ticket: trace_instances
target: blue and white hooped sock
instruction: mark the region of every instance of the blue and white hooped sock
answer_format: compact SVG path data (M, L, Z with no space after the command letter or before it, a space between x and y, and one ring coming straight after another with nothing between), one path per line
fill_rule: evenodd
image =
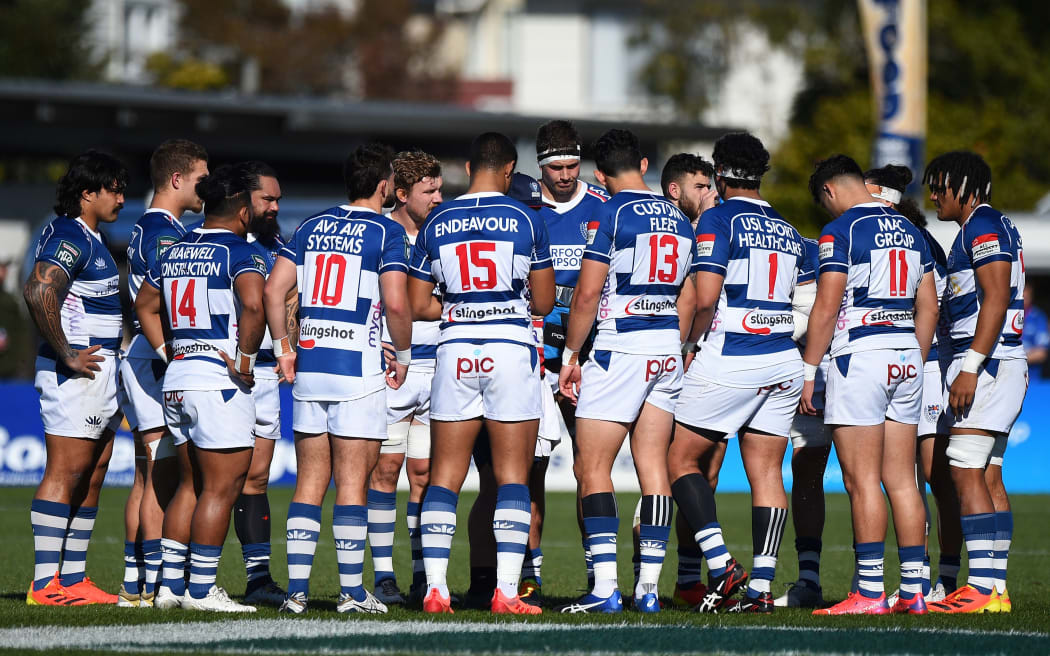
M143 554L144 548L142 542L129 541L125 541L124 546L124 573L122 583L123 590L132 595L139 594L140 590L140 582L144 580L144 572L145 566Z
M368 511L366 506L356 505L335 505L333 511L333 534L335 543L341 593L348 595L361 602L367 596L363 586L363 566L368 525Z
M961 527L968 554L969 573L967 583L983 594L991 594L996 577L995 560L995 554L996 518L994 512L961 516Z
M993 548L994 548L995 588L1000 595L1006 591L1006 583L1008 556L1012 540L1013 528L1013 517L1011 511L995 512L996 529Z
M459 495L441 486L432 485L428 488L421 507L420 524L422 552L428 587L437 589L443 597L449 597L447 582L447 572L451 546L457 523L456 509Z
M308 596L310 575L319 537L321 525L321 506L294 502L290 504L286 525L287 556L289 581L288 594L300 594Z
M541 571L543 559L543 553L540 547L535 549L530 549L526 551L525 560L523 564L521 576L523 580L534 579L537 585L542 586L542 580Z
M421 536L420 531L420 511L421 503L408 501L406 505L406 521L410 546L410 551L412 562L412 587L415 588L426 584L426 574L423 561Z
M245 564L246 574L246 589L252 590L265 584L272 579L269 568L272 548L270 542L242 544L242 557Z
M899 547L898 552L900 563L900 569L901 581L899 589L900 598L907 601L922 593L922 580L923 562L925 551L924 545L906 547Z
M607 598L617 590L617 566L616 557L619 520L614 493L608 492L585 496L581 501L584 526L593 563L594 577L594 586L592 592L596 597Z
M531 505L528 487L522 484L505 484L498 487L496 504L493 519L493 529L497 547L497 586L508 599L518 596L518 586L527 547L531 518Z
M192 599L204 599L215 584L217 575L217 570L222 550L222 545L208 545L191 542L189 549L190 553L190 575L187 591Z
M151 539L142 542L142 549L144 565L144 574L142 592L148 596L155 594L158 577L162 562L162 552L161 539Z
M374 581L376 585L385 579L396 580L393 565L393 547L396 522L396 492L383 492L369 488L367 492L367 536L371 551L374 573Z
M34 539L34 571L33 590L40 590L50 582L58 571L69 524L70 505L43 500L34 499L31 504L31 522Z
M822 548L822 539L812 537L796 537L795 544L798 557L799 580L812 584L816 588L821 588L820 569L820 563Z
M676 582L679 588L689 588L703 581L702 574L703 555L695 543L687 544L678 543L677 552L678 563Z
M931 579L931 562L929 553L925 552L923 560L922 573L922 580L921 584L922 588L922 593L924 597L928 596L932 588Z
M856 559L858 578L858 590L864 597L876 599L885 594L884 583L884 541L855 544Z
M722 530L718 522L712 522L695 533L694 539L703 553L708 565L710 577L715 578L722 576L725 572L731 560L731 556L725 545Z
M172 539L164 538L161 541L162 560L161 585L166 588L177 597L182 597L185 592L185 575L188 561L189 547Z
M639 542L639 567L637 581L633 594L637 597L656 592L659 578L665 558L673 513L673 497L662 495L643 495L641 499L640 507Z
M59 573L60 584L65 587L71 586L81 582L85 578L87 551L98 511L97 507L82 507L78 508L70 519L62 554L62 561Z
M959 571L961 567L961 556L957 555L942 555L939 557L938 566L938 580L944 587L946 593L952 593L958 586L957 580Z

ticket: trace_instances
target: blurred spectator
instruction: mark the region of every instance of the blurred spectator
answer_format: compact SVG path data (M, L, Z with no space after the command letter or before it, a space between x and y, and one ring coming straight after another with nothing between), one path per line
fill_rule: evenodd
M1031 373L1038 375L1041 371L1050 347L1050 332L1046 313L1033 303L1033 299L1035 292L1033 284L1027 283L1023 292L1024 316L1024 326L1022 336L1022 341L1028 361Z
M32 370L33 350L30 342L32 338L29 321L25 311L24 303L20 297L7 291L5 284L11 268L11 262L7 260L0 260L0 379L30 378Z

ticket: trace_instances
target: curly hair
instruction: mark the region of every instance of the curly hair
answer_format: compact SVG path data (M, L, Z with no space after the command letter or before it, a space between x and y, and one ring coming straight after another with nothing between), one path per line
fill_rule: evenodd
M205 214L224 217L235 213L250 203L250 192L260 188L259 177L241 165L228 165L221 166L198 182L195 187L196 194L204 201Z
M724 135L714 143L713 158L716 174L729 181L729 186L742 189L758 190L760 186L760 179L769 169L770 154L759 139L746 132L737 132Z
M403 151L397 154L393 161L394 181L394 187L409 192L413 185L425 178L436 178L441 176L441 164L435 157L421 150L413 150L411 151Z
M83 192L96 193L104 188L114 193L122 193L126 190L128 179L128 171L122 162L109 153L93 149L77 155L70 161L67 171L59 180L56 187L56 203L53 208L56 214L73 218L80 216L81 211L80 200Z
M932 186L943 186L951 189L961 205L967 202L972 206L991 201L992 176L991 169L981 156L976 153L968 151L951 151L936 157L928 163L923 178L923 183Z
M637 136L627 129L610 129L596 140L592 148L596 166L604 175L614 177L625 172L640 170L642 157Z

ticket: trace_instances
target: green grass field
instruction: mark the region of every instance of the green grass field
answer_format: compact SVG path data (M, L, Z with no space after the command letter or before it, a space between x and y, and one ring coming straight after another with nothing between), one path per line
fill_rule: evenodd
M67 653L209 653L314 654L399 653L409 654L552 653L698 653L747 654L770 653L932 653L1050 653L1050 551L1042 539L1050 534L1050 496L1013 497L1016 531L1010 558L1010 593L1015 609L1010 615L813 618L807 611L779 609L773 616L699 615L677 609L646 617L630 611L618 616L563 616L549 610L537 618L496 619L485 611L458 611L454 616L430 617L417 611L397 609L379 618L345 617L334 612L338 581L330 527L330 501L313 571L310 612L291 619L266 608L249 617L109 607L57 608L26 607L25 594L32 573L33 547L28 515L32 489L0 489L0 563L0 653L57 650ZM578 597L585 580L572 494L548 494L543 573L545 595L554 603ZM105 489L88 560L88 573L102 588L116 592L122 576L124 489ZM853 567L848 503L844 495L829 495L822 567L825 599L844 599ZM749 495L719 494L719 513L731 552L749 567L751 548ZM461 499L459 533L455 539L449 578L453 592L464 592L468 583L466 515L474 495L467 492ZM290 489L271 491L274 533L272 571L279 582L286 581L283 529ZM243 592L244 576L239 546L231 531L220 567L219 584L236 596ZM790 522L772 591L778 596L798 573ZM402 588L407 588L411 570L400 499L395 564ZM629 587L631 579L629 517L621 522L619 563L621 587ZM661 592L668 596L673 589L676 561L672 543L661 581ZM887 547L887 589L897 586L897 564L892 534ZM619 498L624 515L634 507L637 497L626 493ZM366 563L366 585L372 580Z

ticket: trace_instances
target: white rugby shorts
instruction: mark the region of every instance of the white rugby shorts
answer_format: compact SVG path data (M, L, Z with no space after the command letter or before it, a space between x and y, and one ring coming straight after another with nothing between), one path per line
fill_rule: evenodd
M990 359L978 370L978 382L973 404L965 417L955 418L948 404L950 387L961 370L963 359L962 355L954 359L949 367L945 381L944 406L952 428L970 428L1005 434L1009 433L1020 412L1028 388L1028 362L1023 359L1000 360Z
M381 440L385 440L388 436L386 418L386 386L365 396L350 400L336 401L325 401L293 400L293 430L297 433L312 435L326 433L335 436Z
M901 423L917 425L920 418L923 388L923 365L920 349L883 349L857 352L833 358L828 377L826 396L825 423L830 425L869 426L882 424L888 419Z
M681 354L655 355L634 354L602 350L592 351L590 359L583 365L576 414L577 418L593 419L629 423L637 419L644 403L673 414L682 388L683 362Z
M438 346L432 391L430 419L442 421L460 421L482 417L497 421L522 421L538 419L542 416L538 355L534 346L516 342L496 341L480 343L453 341Z
M387 389L386 393L388 408L386 420L389 426L408 418L413 418L424 424L429 424L430 419L431 391L434 373L432 369L425 368L417 370L414 364L409 369L404 383L397 389Z
M163 399L162 384L165 365L159 358L124 357L119 368L120 396L122 408L131 429L143 432L166 426Z
M925 362L923 378L922 407L918 425L917 435L921 437L939 434L944 435L949 433L951 423L947 413L945 413L945 376L939 361L935 360Z
M119 364L117 355L105 355L95 352L105 358L99 363L100 371L94 372L94 379L76 375L66 367L49 358L37 357L36 362L35 387L40 396L40 413L45 432L52 435L77 438L99 439L107 429L116 431L123 417L119 410L117 395L117 373Z
M175 444L180 445L189 440L199 449L216 449L249 448L254 446L255 406L251 392L240 389L221 390L189 390L164 392L165 417Z
M281 404L279 388L279 380L275 378L263 378L255 377L255 384L252 388L252 394L255 405L255 415L254 432L257 437L273 440L281 439Z
M728 434L736 433L745 428L787 438L796 412L803 385L801 377L758 388L743 388L729 387L687 375L675 409L675 421L693 427Z

